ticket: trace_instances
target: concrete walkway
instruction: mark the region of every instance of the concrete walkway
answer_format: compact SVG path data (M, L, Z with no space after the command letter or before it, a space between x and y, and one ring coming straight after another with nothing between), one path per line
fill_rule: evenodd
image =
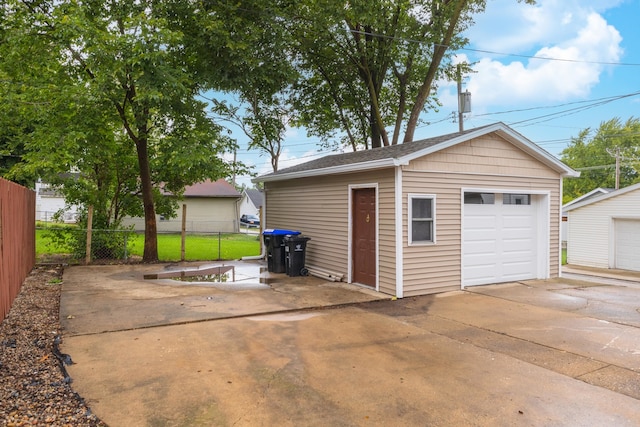
M290 426L451 425L508 426L595 425L640 426L640 288L636 281L604 285L585 280L569 279L524 282L469 288L465 291L397 300L359 287L328 282L311 277L297 278L259 273L258 280L248 279L243 284L201 285L142 280L143 275L163 265L69 267L65 272L61 308L64 338L62 348L76 363L68 368L74 387L103 421L112 426Z

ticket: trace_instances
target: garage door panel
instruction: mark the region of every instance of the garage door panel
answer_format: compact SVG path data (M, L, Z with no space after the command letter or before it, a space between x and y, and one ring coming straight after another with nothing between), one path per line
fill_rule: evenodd
M465 286L469 286L535 278L537 265L537 218L535 205L501 205L502 197L496 197L497 204L475 205L465 203L463 238L463 280Z
M615 247L614 251L615 263L616 268L636 271L640 271L640 220L628 219L615 219Z

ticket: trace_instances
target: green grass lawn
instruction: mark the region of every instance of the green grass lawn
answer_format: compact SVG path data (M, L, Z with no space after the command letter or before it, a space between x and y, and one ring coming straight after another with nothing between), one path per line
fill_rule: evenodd
M185 245L185 260L193 261L208 260L224 260L239 259L245 256L260 255L260 236L241 233L236 234L222 234L200 235L190 234L186 236ZM181 257L181 236L177 234L158 234L158 255L160 261L179 261ZM36 256L41 257L46 255L63 254L68 253L67 249L62 246L52 244L45 236L47 230L39 229L36 232ZM128 238L127 251L128 256L142 257L144 248L144 236L140 234L133 234Z
M201 260L213 260L222 259L226 260L237 259L247 256L260 255L260 247L259 236L244 234L216 234L214 235L187 235L185 241L185 259L190 261ZM158 234L158 256L161 261L176 261L181 259L181 236L176 234ZM129 239L128 249L131 256L143 256L144 236L140 234L136 234Z

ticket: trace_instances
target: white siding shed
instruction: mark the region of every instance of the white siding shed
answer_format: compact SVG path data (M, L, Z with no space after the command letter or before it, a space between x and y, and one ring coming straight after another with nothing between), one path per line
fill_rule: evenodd
M568 264L600 268L616 268L640 271L640 183L574 204L565 209L568 215L567 252L567 260Z

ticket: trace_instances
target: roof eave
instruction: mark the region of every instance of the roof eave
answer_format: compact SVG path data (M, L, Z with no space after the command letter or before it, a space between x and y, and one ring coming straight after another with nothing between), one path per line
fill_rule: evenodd
M252 183L263 182L271 182L285 180L318 176L332 174L339 174L356 172L361 171L379 169L392 167L404 164L401 160L394 158L387 158L378 160L366 162L343 165L316 169L295 172L273 175L266 175L257 177L252 179Z

